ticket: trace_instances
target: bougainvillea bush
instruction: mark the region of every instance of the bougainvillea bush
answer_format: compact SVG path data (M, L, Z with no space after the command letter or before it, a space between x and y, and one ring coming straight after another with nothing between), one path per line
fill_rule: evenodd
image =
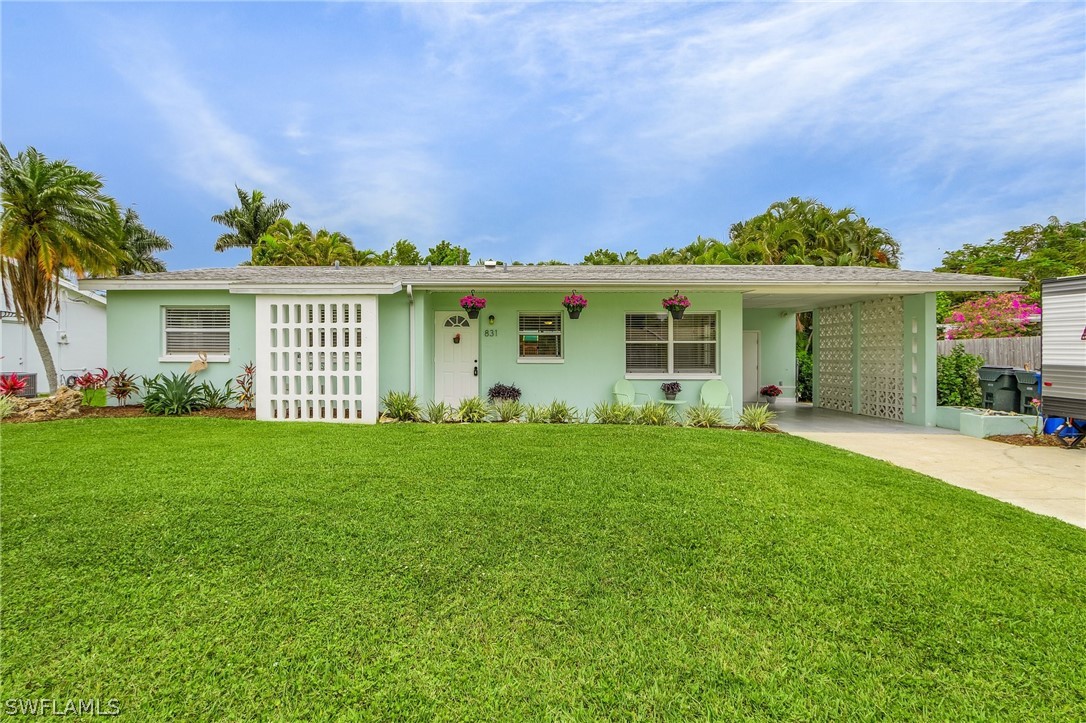
M963 303L953 308L943 322L949 325L945 335L947 339L1014 337L1018 336L1029 335L1034 331L1031 317L1041 315L1041 307L1021 293L1006 293L981 297Z

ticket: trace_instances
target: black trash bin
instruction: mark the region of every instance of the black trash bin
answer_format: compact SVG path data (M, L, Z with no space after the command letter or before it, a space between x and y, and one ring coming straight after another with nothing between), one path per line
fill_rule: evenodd
M1012 412L1017 411L1019 404L1019 393L1017 380L1012 367L982 366L978 372L982 393L982 404L983 408Z
M1023 414L1036 414L1037 412L1031 404L1031 400L1035 398L1040 398L1041 394L1040 389L1040 374L1036 372L1022 369L1014 369L1014 373L1016 380L1020 396L1018 411Z

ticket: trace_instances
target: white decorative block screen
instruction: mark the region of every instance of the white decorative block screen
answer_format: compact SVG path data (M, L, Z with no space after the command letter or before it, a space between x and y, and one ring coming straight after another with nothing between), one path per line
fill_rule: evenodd
M819 354L819 405L825 408L852 413L853 367L853 313L851 305L841 305L820 309L818 346Z
M898 296L862 302L860 309L860 357L859 361L860 399L860 414L895 420L903 420L904 394L904 355L903 298Z
M378 406L378 333L377 300L375 296L298 296L258 296L256 306L256 406L258 419L273 420L346 422L376 422Z

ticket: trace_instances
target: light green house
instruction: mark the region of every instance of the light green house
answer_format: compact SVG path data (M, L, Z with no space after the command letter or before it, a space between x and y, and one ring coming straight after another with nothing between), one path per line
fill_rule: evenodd
M242 267L181 271L81 281L81 288L108 291L108 365L142 375L185 370L198 355L206 355L209 367L199 374L219 385L236 376L244 363L255 362L258 419L374 422L382 394L409 390L424 400L457 401L486 392L495 383L516 384L529 404L561 399L584 409L611 398L615 383L625 379L651 398L662 398L661 382L680 381L679 402L696 403L704 381L721 379L731 391L735 408L758 399L760 387L774 384L788 397L795 394L795 314L814 311L814 402L816 406L931 426L935 415L935 291L1014 290L1020 283L1011 279L859 267L765 266L508 266L489 263L477 266L349 267ZM667 313L661 302L678 291L692 302L680 320ZM588 307L575 319L562 306L564 296L575 291L588 299ZM476 319L460 307L459 300L470 293L487 301Z

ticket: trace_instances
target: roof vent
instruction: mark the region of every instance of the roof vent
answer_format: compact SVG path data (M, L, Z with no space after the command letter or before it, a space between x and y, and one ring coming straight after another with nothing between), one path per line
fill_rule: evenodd
M339 260L335 260L333 264L333 267L336 268L340 268L340 262Z
M428 261L427 264L427 269L428 271L432 271L432 263Z
M497 260L491 259L487 259L484 263L484 267L490 269L496 268L498 264Z

